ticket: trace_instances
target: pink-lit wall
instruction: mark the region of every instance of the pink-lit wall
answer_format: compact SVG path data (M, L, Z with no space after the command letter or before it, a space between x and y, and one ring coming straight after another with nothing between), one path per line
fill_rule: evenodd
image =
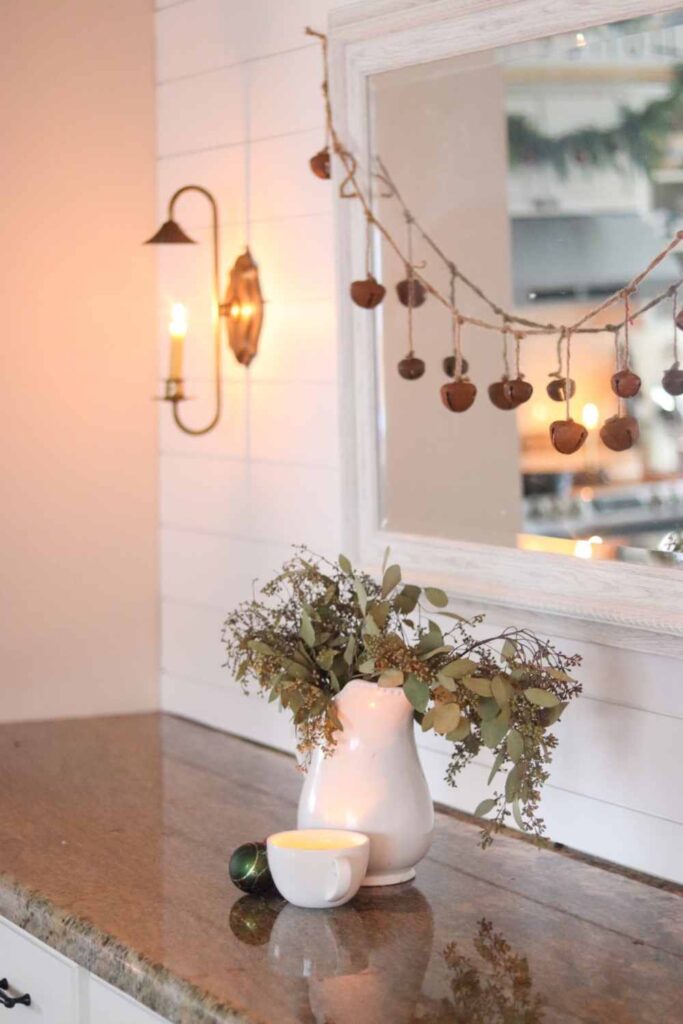
M0 27L3 36L0 187L3 196L0 311L3 422L0 554L2 565L2 608L0 616L0 720L43 718L152 708L157 702L157 492L154 329L154 259L139 243L154 218L154 61L152 0L2 0Z

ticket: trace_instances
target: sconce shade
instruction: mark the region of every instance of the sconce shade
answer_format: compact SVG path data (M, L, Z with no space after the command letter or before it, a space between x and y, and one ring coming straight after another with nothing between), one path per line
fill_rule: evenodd
M239 363L247 367L257 353L264 312L264 301L261 290L257 266L248 248L237 258L230 272L226 292L220 310L226 320L229 345Z
M161 226L155 234L147 240L144 244L196 244L196 242L187 235L176 221L172 219L167 219Z

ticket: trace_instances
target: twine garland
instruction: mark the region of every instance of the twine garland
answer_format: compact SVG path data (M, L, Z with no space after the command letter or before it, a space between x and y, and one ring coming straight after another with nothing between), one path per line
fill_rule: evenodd
M540 322L517 316L494 301L456 266L413 216L403 200L387 168L378 158L379 173L375 175L388 190L381 193L396 199L423 239L459 280L475 294L497 315L503 319L503 325L464 314L449 297L441 292L413 267L413 275L434 298L448 309L460 325L466 323L491 331L506 335L512 323L523 325L528 335L534 335L590 333L616 333L623 327L627 333L628 326L645 313L676 292L683 283L683 276L670 287L634 312L629 309L621 322L596 326L586 326L596 316L616 303L623 296L625 301L662 261L683 241L683 231L678 231L670 241L627 286L615 292L572 324L562 325ZM368 236L374 226L402 262L407 266L410 261L385 225L373 214L368 197L360 186L357 177L357 160L342 142L335 128L329 94L329 75L328 42L326 35L307 27L305 33L320 40L323 55L324 77L322 85L326 122L326 137L330 138L332 150L339 158L345 173L339 189L340 198L357 199L363 207L366 216ZM625 347L628 354L628 340Z

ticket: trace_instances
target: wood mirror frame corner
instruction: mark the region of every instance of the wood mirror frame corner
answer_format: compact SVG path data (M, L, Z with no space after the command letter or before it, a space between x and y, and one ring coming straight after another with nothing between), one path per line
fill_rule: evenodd
M525 624L554 635L683 659L683 568L608 562L589 562L566 555L537 552L386 531L381 528L379 461L376 440L376 408L375 317L349 302L349 281L363 275L365 217L358 203L335 201L336 226L340 399L345 549L362 567L377 569L387 548L417 582L428 580L444 587L463 613L481 611L512 624ZM550 5L543 0L372 0L332 11L329 28L331 94L336 124L345 143L365 159L368 135L367 93L369 75L476 51L621 20L680 9L681 4L650 0L595 0ZM338 161L334 161L333 188L340 186Z

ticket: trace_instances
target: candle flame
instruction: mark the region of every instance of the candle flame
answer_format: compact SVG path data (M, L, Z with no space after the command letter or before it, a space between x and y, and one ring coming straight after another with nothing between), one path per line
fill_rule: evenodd
M169 323L169 332L172 337L183 338L186 336L188 327L187 309L183 303L173 303L171 307L171 317Z

